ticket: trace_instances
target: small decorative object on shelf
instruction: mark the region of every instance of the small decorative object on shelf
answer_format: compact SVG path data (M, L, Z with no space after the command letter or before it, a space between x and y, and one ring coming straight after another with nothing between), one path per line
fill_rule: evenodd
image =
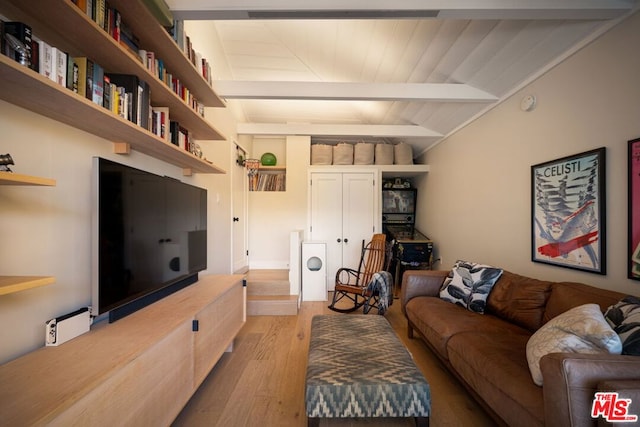
M258 178L258 171L260 164L260 160L256 159L245 159L245 167L247 168L249 179L249 191L253 191L257 188Z
M277 163L277 159L275 155L273 153L267 152L262 155L260 161L263 166L275 166Z
M1 155L0 156L0 171L8 172L12 172L12 171L9 167L9 165L15 165L14 161L9 153Z
M189 142L189 144L190 152L199 158L202 158L203 154L202 150L199 144L198 144L194 142Z

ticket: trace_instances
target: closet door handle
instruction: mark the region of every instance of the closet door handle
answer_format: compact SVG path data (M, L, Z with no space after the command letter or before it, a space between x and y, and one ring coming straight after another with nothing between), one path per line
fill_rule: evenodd
M338 243L341 243L341 239L339 237L337 240Z
M348 243L348 239L346 237L344 240L344 243Z

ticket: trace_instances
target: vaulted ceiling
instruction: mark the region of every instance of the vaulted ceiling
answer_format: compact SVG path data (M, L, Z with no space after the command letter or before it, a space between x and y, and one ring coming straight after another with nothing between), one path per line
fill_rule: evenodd
M238 132L256 135L310 134L317 141L376 139L407 142L413 145L415 154L421 152L486 111L608 29L636 8L637 0L329 0L314 2L299 0L166 0L176 19L205 21L214 27L224 52L230 78L213 82L220 96L240 104Z

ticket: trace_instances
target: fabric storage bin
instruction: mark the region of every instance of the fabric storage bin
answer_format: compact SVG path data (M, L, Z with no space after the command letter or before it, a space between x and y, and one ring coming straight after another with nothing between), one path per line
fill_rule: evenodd
M326 144L311 144L311 165L331 165L333 160L333 146Z
M370 143L360 142L355 145L354 150L354 165L372 165L374 162L374 144Z
M381 143L375 145L375 165L392 165L394 162L394 145Z
M344 143L340 143L333 147L333 165L352 165L354 159L353 155L354 151L352 144Z
M412 149L410 145L405 143L400 143L394 146L394 164L404 165L408 165L413 164L413 156Z

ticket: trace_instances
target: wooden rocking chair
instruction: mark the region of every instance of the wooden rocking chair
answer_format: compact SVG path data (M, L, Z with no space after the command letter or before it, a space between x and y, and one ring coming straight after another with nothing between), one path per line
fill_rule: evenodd
M374 274L382 270L384 265L385 255L386 238L385 234L374 234L371 241L365 246L363 240L363 245L361 258L358 270L345 267L340 269L336 272L335 287L332 301L328 308L334 311L345 313L352 312L369 303L373 296L367 293L366 289ZM345 298L353 302L353 306L349 305L345 307L337 307L336 304Z

